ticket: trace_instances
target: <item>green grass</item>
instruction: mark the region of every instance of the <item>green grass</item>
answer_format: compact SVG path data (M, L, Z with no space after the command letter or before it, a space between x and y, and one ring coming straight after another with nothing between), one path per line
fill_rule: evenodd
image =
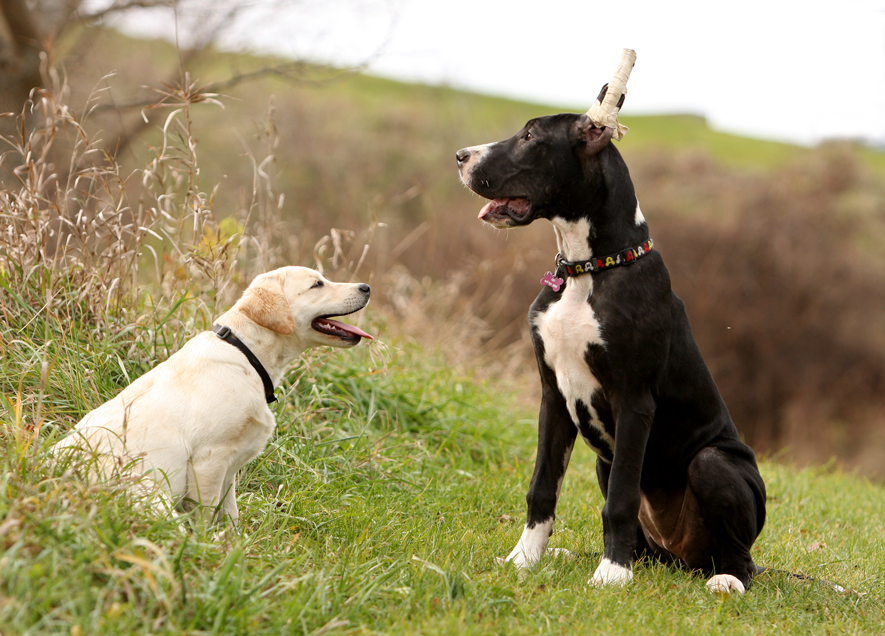
M882 487L831 468L795 469L767 461L761 466L769 488L769 521L753 552L758 563L834 581L858 593L840 594L831 588L770 573L761 576L747 595L723 600L706 594L701 577L652 564L638 563L633 584L625 589L590 589L586 584L602 549L599 495L590 451L582 449L573 457L551 546L568 548L578 555L573 562L551 560L524 574L494 562L510 550L520 534L525 491L532 468L535 424L508 387L462 375L414 347L387 353L386 366L378 367L379 351L363 346L353 351L317 354L291 374L276 434L262 456L246 468L239 486L240 526L227 535L153 515L118 484L88 486L49 460L46 448L82 414L146 367L156 354L147 340L139 344L122 334L114 340L44 315L36 315L15 342L4 337L2 434L5 451L0 479L0 634L492 634L880 634L885 620L885 530ZM42 385L42 433L37 439L37 397Z
M773 572L762 575L747 596L723 599L707 595L702 577L648 563L637 563L634 583L625 589L590 589L586 584L602 552L601 507L592 454L584 448L574 455L551 545L575 551L575 561L545 561L528 573L497 565L494 558L508 553L520 535L536 437L534 415L518 394L522 388L447 367L443 356L412 343L370 344L351 351L317 353L298 365L288 378L275 434L264 453L243 471L238 489L241 518L238 529L220 534L187 518L172 519L152 513L123 483L87 484L69 466L53 464L47 449L87 412L178 348L189 335L207 327L215 289L207 282L175 302L163 296L149 312L145 290L131 290L116 315L101 302L89 309L60 270L51 275L40 267L0 269L0 577L0 635L49 634L611 634L881 634L885 618L885 530L882 486L831 468L796 469L766 460L761 466L769 487L769 521L753 552L758 563L835 582L854 591L848 594ZM290 104L299 124L309 109L363 113L345 133L343 148L379 151L364 130L415 142L408 150L383 150L392 169L413 158L445 154L460 146L453 131L480 142L479 130L506 132L547 108L356 76L316 95L316 101ZM729 138L703 132L698 121L662 118L645 134L653 144L678 144L692 135L730 158ZM339 187L341 149L328 162L284 171L315 193L314 173ZM353 185L352 200L362 207L384 178L368 166L366 182ZM232 146L219 133L205 139L210 160L224 161ZM291 144L332 148L309 136ZM233 115L257 111L254 103L244 102ZM426 112L443 113L442 120L428 123ZM368 328L384 337L383 324Z

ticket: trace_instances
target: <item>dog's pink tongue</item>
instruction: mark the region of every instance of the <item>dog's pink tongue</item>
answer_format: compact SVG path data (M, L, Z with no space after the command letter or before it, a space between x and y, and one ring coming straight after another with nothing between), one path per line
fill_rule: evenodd
M507 205L509 199L505 198L501 198L497 199L494 199L488 202L479 212L478 219L482 219L490 212L494 209L498 207Z
M317 324L324 324L351 334L370 339L374 339L372 336L355 326L337 321L328 319L317 319Z

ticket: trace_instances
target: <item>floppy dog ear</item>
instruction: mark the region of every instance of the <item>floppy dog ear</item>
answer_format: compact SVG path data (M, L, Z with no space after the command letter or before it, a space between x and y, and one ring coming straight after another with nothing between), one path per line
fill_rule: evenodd
M254 281L246 291L238 304L239 311L245 316L259 325L282 335L291 335L295 329L295 322L288 302L283 291L282 282L278 275L267 277L260 277Z
M608 127L596 127L587 116L583 115L577 123L578 133L582 142L585 144L584 152L588 155L593 155L599 152L608 145L612 138L614 132L612 128Z

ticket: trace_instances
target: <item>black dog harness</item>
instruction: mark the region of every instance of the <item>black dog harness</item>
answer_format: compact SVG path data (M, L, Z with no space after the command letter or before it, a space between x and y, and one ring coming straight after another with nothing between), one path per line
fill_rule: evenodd
M229 327L216 324L213 327L213 332L222 340L235 347L241 351L256 371L261 379L264 387L265 397L268 404L274 403L277 399L274 394L274 388L273 383L269 375L259 360L243 342L233 334Z
M556 273L547 272L541 282L544 285L550 286L557 293L565 280L561 276L574 277L589 273L594 273L617 266L628 265L633 263L640 258L653 250L653 242L650 238L642 244L636 247L626 249L618 253L602 257L592 257L588 260L582 261L567 261L558 253L556 259Z

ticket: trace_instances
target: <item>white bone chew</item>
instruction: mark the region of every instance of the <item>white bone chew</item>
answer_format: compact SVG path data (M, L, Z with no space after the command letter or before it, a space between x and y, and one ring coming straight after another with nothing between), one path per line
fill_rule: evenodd
M636 52L631 49L624 49L618 66L612 79L609 83L607 91L602 102L597 99L593 106L588 110L587 115L596 127L610 127L613 131L613 138L620 141L629 129L618 122L617 116L619 111L618 103L622 95L627 94L626 84L636 60Z

